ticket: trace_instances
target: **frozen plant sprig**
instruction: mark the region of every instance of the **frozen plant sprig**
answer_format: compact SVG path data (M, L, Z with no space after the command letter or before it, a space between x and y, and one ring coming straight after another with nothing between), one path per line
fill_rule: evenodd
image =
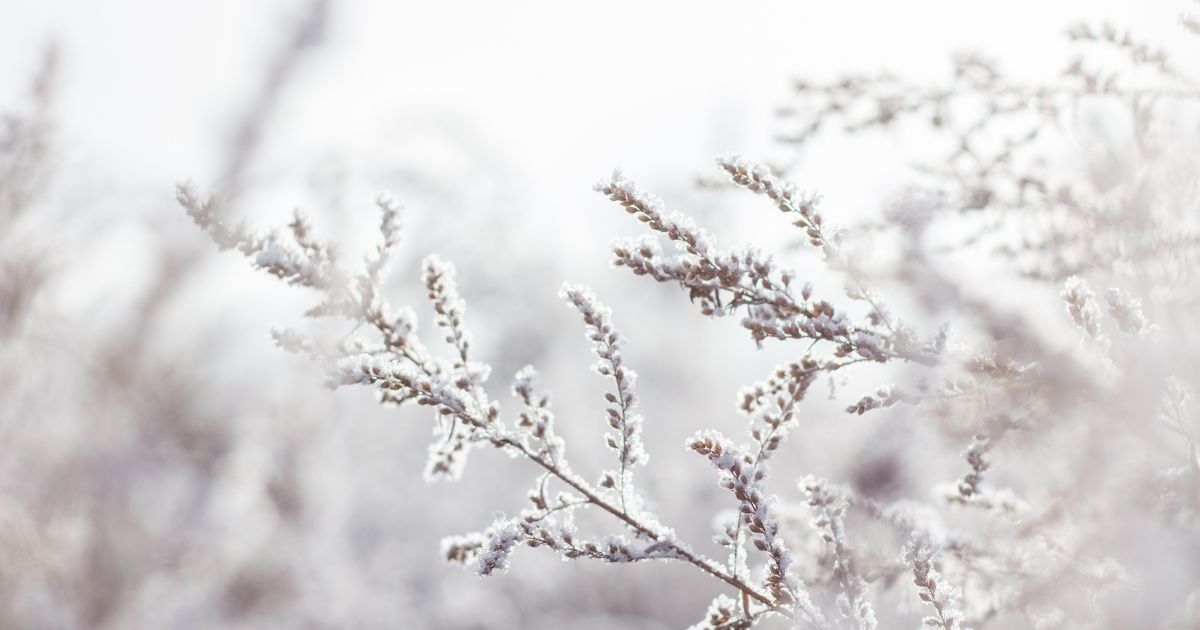
M828 301L814 298L811 283L796 288L794 271L780 268L772 258L751 247L727 252L717 251L713 239L690 220L676 213L668 215L661 201L640 188L617 171L611 179L597 184L596 189L654 231L676 243L682 254L667 258L652 239L620 241L613 246L614 266L629 268L635 275L648 276L660 282L675 282L683 288L706 316L721 316L743 309L742 325L759 344L768 338L833 344L833 355L840 358L852 356L881 363L892 359L927 360L928 356L907 344L898 344L882 307L875 308L869 322L856 322ZM763 192L803 215L815 229L821 228L811 201L794 192L794 187L763 177L745 180L749 188ZM824 232L817 231L821 245L829 243ZM740 161L737 168L751 168ZM858 295L869 296L864 290Z
M515 374L512 388L513 395L523 402L524 410L520 413L516 424L518 431L524 433L531 449L535 448L531 443L535 441L542 445L534 450L541 456L545 456L552 462L557 462L562 455L566 443L554 432L554 414L551 409L551 401L549 395L538 395L534 388L539 375L532 366L526 366Z
M732 571L698 553L631 500L628 469L648 459L640 438L640 417L635 414L634 373L623 365L620 338L611 327L609 311L585 288L568 285L563 294L581 313L599 359L598 372L614 377L615 391L609 393L610 443L617 452L623 471L618 475L608 474L596 488L571 469L562 439L554 433L549 397L534 392L536 374L530 366L517 372L512 392L525 406L513 429L502 420L499 403L490 399L482 386L491 368L470 358L470 337L464 322L465 308L455 286L453 267L433 256L423 262L423 280L438 325L454 353L448 357L433 354L416 336L416 321L410 309L392 309L379 290L387 263L400 239L399 206L389 197L379 197L381 243L360 272L343 270L333 249L315 238L311 223L299 212L290 225L290 240L275 232L262 237L243 225L230 227L217 215L215 201L203 199L188 186L180 186L177 198L188 214L223 249L236 249L251 259L254 266L291 284L318 290L322 300L305 314L310 317L346 319L356 327L365 323L377 333L377 341L347 340L331 351L319 349L310 337L290 329L277 329L273 336L282 348L320 358L328 367L330 384L374 386L383 402L393 404L414 403L436 409L437 423L425 476L430 480L459 478L471 448L488 445L533 463L541 472L529 496L533 506L514 518L500 516L483 532L444 539L443 552L448 561L473 564L481 576L505 571L517 546L547 547L567 559L591 558L615 564L657 560L687 563L734 588L742 598L744 611L752 601L759 616L766 612L791 616L790 602L778 601ZM616 533L598 539L584 538L575 531L571 513L591 506L611 516L632 539ZM619 489L616 499L606 498L607 485ZM555 482L564 488L553 496L547 487Z
M646 464L648 457L641 440L642 416L632 411L637 404L635 388L637 373L625 366L621 348L624 341L611 324L611 310L599 302L591 291L579 285L566 284L560 293L583 317L588 337L599 360L594 369L599 375L612 378L614 390L605 394L605 400L610 406L606 408L607 423L613 432L605 435L606 445L617 453L620 469L615 472L605 472L600 484L604 488L616 489L623 509L636 505L632 496L632 467Z
M839 247L837 234L831 230L817 210L818 196L801 194L794 182L776 176L767 165L750 161L740 156L732 155L717 160L718 166L727 173L733 183L756 194L765 195L773 201L781 212L796 216L793 225L804 230L810 244L820 249L830 267L846 274L849 284L847 293L850 298L865 301L871 308L869 319L872 325L881 326L894 334L899 325L894 322L890 312L869 287L863 275Z
M923 618L924 625L945 630L970 630L961 625L964 614L956 608L957 593L941 583L941 575L934 565L934 559L938 553L938 547L928 532L914 531L903 551L903 558L912 570L913 582L919 589L918 597L932 608L935 614Z
M846 412L861 415L873 409L890 407L896 404L906 401L907 397L901 388L894 385L887 385L878 387L873 393L865 395L857 402L844 408Z
M807 592L791 570L792 557L780 533L780 523L771 510L775 499L766 494L761 484L766 475L765 467L755 465L754 460L716 431L707 430L698 433L687 441L688 448L706 458L720 472L720 485L731 492L739 503L740 520L747 530L753 546L768 557L768 571L764 582L777 606L794 606L795 613L810 627L823 628L829 627L823 614L816 608Z

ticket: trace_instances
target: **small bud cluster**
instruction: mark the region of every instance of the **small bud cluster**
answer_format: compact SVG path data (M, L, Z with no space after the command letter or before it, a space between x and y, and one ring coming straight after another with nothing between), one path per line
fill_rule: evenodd
M624 209L653 231L661 233L677 245L680 250L702 259L708 258L714 248L712 238L689 218L677 213L667 214L663 204L658 198L643 191L633 182L625 178L620 171L615 171L609 180L596 184L595 190L621 205Z
M939 551L928 532L914 531L903 551L902 557L912 570L914 584L920 589L919 598L934 609L935 614L925 617L923 621L925 626L950 630L969 630L962 626L963 615L955 606L957 596L954 591L949 591L940 582L941 576L934 566L933 561Z
M1100 324L1101 313L1093 293L1084 280L1076 276L1072 276L1066 280L1062 294L1069 315L1073 323L1090 338L1097 340L1102 339Z
M536 370L531 366L526 366L516 373L512 386L513 394L524 404L524 409L519 415L516 423L518 430L525 432L528 439L537 440L542 445L533 450L553 463L561 459L564 446L563 440L555 434L553 426L554 415L550 408L550 397L546 395L537 395L533 389L538 376Z
M865 395L856 403L845 408L845 412L861 415L873 409L890 407L898 403L904 402L908 399L903 391L896 385L884 385L876 389L873 393Z
M690 626L688 630L744 630L751 627L753 623L743 612L738 602L724 594L720 594L711 603L704 619L698 623Z
M959 493L967 500L979 493L981 482L990 465L983 457L991 447L991 439L989 435L981 433L975 435L965 453L966 460L971 467L971 471L958 484Z
M797 214L799 218L794 222L795 226L804 229L811 245L822 249L830 242L823 230L823 218L816 212L817 197L801 194L793 183L776 177L767 166L749 161L739 156L734 155L721 158L716 163L728 174L732 182L756 194L762 194L774 201L781 212Z
M809 388L822 370L833 368L807 357L800 361L787 364L776 369L768 380L742 389L739 393L739 410L751 419L750 436L758 446L756 456L752 459L762 475L766 475L766 462L780 446L787 435L788 427L795 423L796 413L795 409L805 397Z
M482 576L489 576L496 572L505 573L509 567L509 556L512 550L521 540L522 531L517 521L505 519L501 514L489 529L484 532L486 539L479 549L477 560L477 573Z

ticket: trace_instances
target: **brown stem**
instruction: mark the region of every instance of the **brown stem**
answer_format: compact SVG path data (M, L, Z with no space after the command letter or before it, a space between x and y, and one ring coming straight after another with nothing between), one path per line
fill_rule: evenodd
M605 510L639 533L655 541L660 541L660 536L647 526L641 523L623 511L605 501L586 485L564 473L555 466L529 450L523 445L507 437L498 438L497 446L508 446L512 447L581 494L591 503ZM744 597L752 598L769 607L776 607L771 600L746 583L733 576L715 568L689 551L671 542L676 553L690 563L741 591Z

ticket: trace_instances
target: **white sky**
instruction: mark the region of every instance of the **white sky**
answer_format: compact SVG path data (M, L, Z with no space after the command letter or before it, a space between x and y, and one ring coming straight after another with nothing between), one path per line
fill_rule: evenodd
M606 204L590 188L616 165L667 198L684 192L696 174L710 172L713 156L729 152L769 158L772 110L783 101L791 77L829 78L849 70L889 69L909 77L936 79L947 76L949 51L978 49L1018 73L1047 73L1060 64L1063 29L1079 17L1126 25L1150 40L1178 43L1177 15L1193 4L1180 1L1067 1L753 2L377 2L346 0L335 2L331 37L286 94L286 104L273 119L258 169L279 181L303 180L318 159L332 159L370 188L395 165L423 165L433 172L466 174L463 189L481 188L462 203L488 207L492 198L480 171L497 171L509 195L492 210L545 218L549 229L597 230L590 217ZM205 185L216 173L229 128L302 2L119 0L0 0L0 108L16 101L43 44L52 39L62 45L63 69L58 117L65 163L102 180L102 186L144 195L140 211L177 212L170 200L173 182L188 178ZM820 191L835 208L869 205L905 176L887 160L906 148L882 142L852 151L834 148L806 158L800 185ZM611 234L607 232L594 248L601 261ZM1178 52L1196 54L1195 38ZM282 210L305 200L287 197ZM463 212L452 205L433 212Z
M497 144L529 170L553 169L574 183L592 181L614 164L659 170L666 161L710 149L717 121L740 132L765 131L765 116L785 91L788 76L829 76L845 70L887 67L910 75L941 76L948 51L974 46L1013 65L1036 67L1039 59L1059 43L1062 27L1079 17L1108 18L1157 38L1174 27L1177 14L1190 6L1183 1L835 2L632 2L620 0L601 3L539 2L339 2L335 8L335 28L330 44L298 87L301 105L286 122L286 145L337 147L349 153L371 150L382 130L410 111L451 113ZM62 115L69 138L103 162L119 164L124 172L177 177L204 168L228 115L235 111L264 53L273 48L297 2L118 0L113 1L5 0L0 27L0 99L6 103L32 64L40 44L52 37L63 44L65 68ZM707 162L709 155L696 155L684 168Z

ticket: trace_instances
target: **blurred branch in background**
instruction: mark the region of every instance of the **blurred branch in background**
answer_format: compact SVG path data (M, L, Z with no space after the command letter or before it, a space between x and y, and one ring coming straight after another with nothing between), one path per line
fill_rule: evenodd
M28 101L25 111L4 115L0 131L0 249L0 335L9 336L20 325L42 283L45 271L42 258L28 248L32 244L20 242L24 216L47 186L51 172L49 152L52 132L51 111L58 66L58 50L53 47L48 47L29 87Z
M318 48L326 36L333 0L308 0L299 15L292 18L293 24L280 48L267 63L254 95L237 124L225 158L225 165L218 184L224 205L228 205L243 188L245 171L257 148L261 143L273 113L278 107L288 85L302 69L304 60Z

